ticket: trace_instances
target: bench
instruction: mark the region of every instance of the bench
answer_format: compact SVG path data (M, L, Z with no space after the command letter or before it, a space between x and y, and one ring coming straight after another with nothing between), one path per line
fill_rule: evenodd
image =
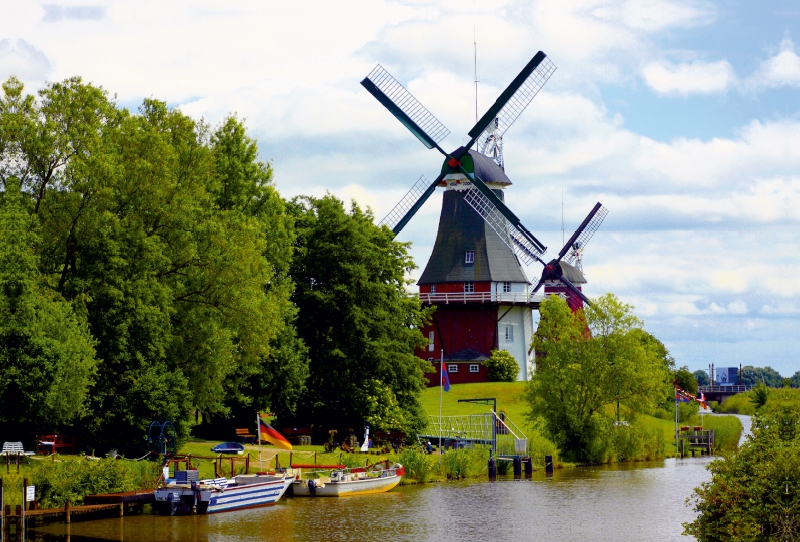
M256 436L250 433L248 428L237 428L235 429L237 437L242 439L242 444L246 444L249 438L251 444L255 442Z
M22 442L4 442L1 454L6 456L8 460L9 456L13 457L26 456L30 456L35 455L34 452L29 451L25 451Z
M311 443L312 430L309 428L283 427L281 432L291 442L301 445L310 445Z
M49 453L52 454L62 450L68 451L69 455L74 455L75 443L75 438L73 435L72 437L64 435L52 434L54 435L43 435L38 440L37 453L45 455Z

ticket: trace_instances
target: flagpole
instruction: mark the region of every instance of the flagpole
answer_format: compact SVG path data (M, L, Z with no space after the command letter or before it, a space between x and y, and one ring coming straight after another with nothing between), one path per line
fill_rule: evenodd
M444 377L443 356L443 348L440 351L440 397L439 420L439 444L438 448L439 454L439 466L441 466L442 444L442 426L443 422L442 417L443 384Z
M675 434L676 454L676 458L679 454L678 429L679 424L678 417L679 419L678 398L678 392L676 387L675 390Z
M259 473L263 472L262 458L261 441L260 436L261 432L260 425L260 418L258 412L257 413L257 432L258 436L259 458Z

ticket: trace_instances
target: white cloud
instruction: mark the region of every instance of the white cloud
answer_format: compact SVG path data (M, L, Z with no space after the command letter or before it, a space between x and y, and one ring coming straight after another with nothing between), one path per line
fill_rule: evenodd
M696 61L691 63L674 64L664 61L648 63L642 70L642 75L647 85L660 94L675 94L685 96L692 94L708 94L724 92L736 83L736 77L730 63L724 60L715 62Z
M788 87L800 87L800 57L796 54L793 41L787 36L781 43L779 53L762 62L758 69L747 81L746 86L750 89Z

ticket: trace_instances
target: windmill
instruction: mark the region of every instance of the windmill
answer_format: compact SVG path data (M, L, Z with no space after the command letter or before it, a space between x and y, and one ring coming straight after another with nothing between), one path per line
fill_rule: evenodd
M422 301L437 307L432 324L425 329L430 343L426 351L430 361L439 360L439 353L448 363L451 383L479 381L485 374L479 362L486 359L491 350L502 348L512 353L521 367L520 378L526 379L528 361L527 348L532 330L530 309L539 305L531 296L530 284L520 264L538 262L546 266L542 258L547 249L504 203L503 189L512 184L503 169L502 138L557 68L540 50L526 65L469 132L470 142L448 153L439 144L451 132L380 64L360 83L428 148L437 150L445 157L441 170L432 182L422 175L400 201L381 222L398 234L439 186L445 188L436 242L431 256L418 282ZM556 278L571 294L589 303L583 293L562 273ZM458 364L469 365L469 379L461 378Z
M552 260L545 265L539 282L532 292L538 291L544 285L546 294L564 294L571 309L575 311L582 307L582 298L577 297L573 292L563 287L567 282L574 285L587 283L583 275L582 262L582 255L585 248L609 212L599 201L582 222L560 251L557 258Z

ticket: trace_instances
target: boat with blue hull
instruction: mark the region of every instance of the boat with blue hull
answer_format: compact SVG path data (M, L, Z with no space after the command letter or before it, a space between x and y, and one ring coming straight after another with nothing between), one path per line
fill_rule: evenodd
M272 505L280 499L293 482L293 478L282 475L254 474L244 474L231 479L223 478L207 480L181 482L170 480L155 490L156 506L163 515L207 514Z

